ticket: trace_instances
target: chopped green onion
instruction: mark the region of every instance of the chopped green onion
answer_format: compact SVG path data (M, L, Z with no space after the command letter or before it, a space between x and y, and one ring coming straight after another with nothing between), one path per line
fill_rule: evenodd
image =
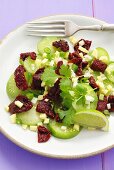
M16 124L22 124L21 120L20 119L16 119Z
M69 53L70 52L60 52L60 57L67 59L68 59Z
M47 47L44 49L44 51L45 53L50 54L51 53L51 49Z
M100 94L99 97L100 100L104 100L104 94Z
M27 93L26 96L28 98L31 100L33 99L34 95L33 93Z

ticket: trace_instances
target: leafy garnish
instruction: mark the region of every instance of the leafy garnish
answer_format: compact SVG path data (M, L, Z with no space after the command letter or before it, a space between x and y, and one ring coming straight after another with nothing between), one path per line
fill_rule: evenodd
M52 87L56 81L59 77L60 76L56 74L54 69L52 68L54 67L49 67L51 68L46 68L43 73L41 77L41 79L44 83L45 81L45 85L48 86Z
M77 112L72 108L74 107L70 107L70 109L66 111L60 111L59 114L60 118L64 118L63 121L64 124L68 126L74 124L74 114Z
M69 91L72 87L72 83L70 79L68 78L64 78L60 80L60 87L61 91L65 91L63 92Z
M62 65L59 71L60 73L60 75L70 78L68 77L71 77L71 71L69 67L70 66L64 65Z

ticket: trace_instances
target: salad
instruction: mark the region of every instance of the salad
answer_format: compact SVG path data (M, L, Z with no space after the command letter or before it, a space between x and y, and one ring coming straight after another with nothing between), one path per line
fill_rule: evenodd
M21 53L19 59L19 65L11 75L7 83L6 90L11 102L6 108L10 115L11 122L21 125L23 129L29 129L38 133L38 141L39 143L48 141L50 139L51 135L57 137L55 138L68 139L74 137L84 128L91 130L97 129L105 131L108 131L109 127L109 122L108 117L110 116L110 112L114 111L114 62L110 60L109 54L104 48L98 47L95 49L90 49L92 41L81 39L77 41L74 37L70 37L70 41L62 39L55 37L45 37L38 43L37 48L37 52L31 52Z

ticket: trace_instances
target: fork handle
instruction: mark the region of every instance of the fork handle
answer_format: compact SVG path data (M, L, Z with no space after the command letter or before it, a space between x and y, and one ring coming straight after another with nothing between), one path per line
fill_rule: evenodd
M106 24L102 25L102 30L105 31L114 31L114 24Z
M88 26L81 26L80 25L79 30L87 30L98 31L102 30L102 25L92 25Z

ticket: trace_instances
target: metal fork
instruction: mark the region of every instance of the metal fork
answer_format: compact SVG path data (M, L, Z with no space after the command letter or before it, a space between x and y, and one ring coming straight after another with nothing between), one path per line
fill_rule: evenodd
M85 30L98 31L112 31L110 30L114 31L114 24L95 25L84 26L80 26L75 23L71 21L65 20L64 21L60 20L50 20L52 21L47 21L31 22L27 23L27 35L34 36L52 36L67 37L71 36L77 32L81 30Z

